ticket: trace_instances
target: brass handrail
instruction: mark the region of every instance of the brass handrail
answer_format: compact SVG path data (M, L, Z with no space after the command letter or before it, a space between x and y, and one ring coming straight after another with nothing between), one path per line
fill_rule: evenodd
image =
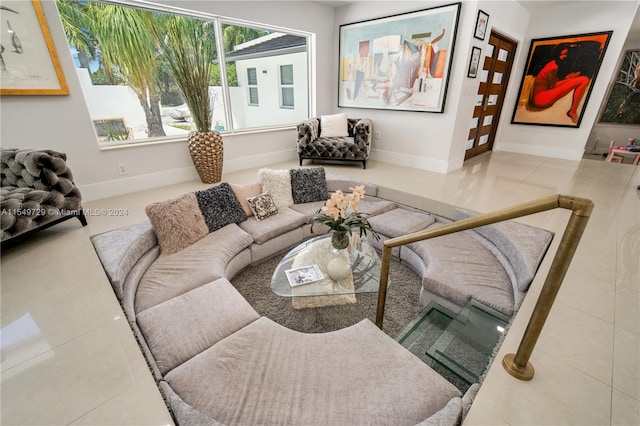
M429 229L384 241L379 292L376 316L376 325L382 329L392 248L428 239L528 215L558 208L571 210L572 214L568 222L540 294L516 354L507 354L502 361L503 367L513 376L522 380L531 380L534 374L534 369L529 359L571 262L595 204L589 199L557 194L492 212L449 223L434 229Z

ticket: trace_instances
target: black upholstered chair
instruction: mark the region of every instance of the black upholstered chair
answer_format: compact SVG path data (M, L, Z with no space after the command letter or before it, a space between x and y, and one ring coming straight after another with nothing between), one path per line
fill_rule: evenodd
M302 166L302 159L321 160L334 160L356 162L362 162L364 169L370 155L373 130L372 120L367 119L347 118L348 136L334 137L322 137L321 120L317 118L311 118L297 124L297 152Z

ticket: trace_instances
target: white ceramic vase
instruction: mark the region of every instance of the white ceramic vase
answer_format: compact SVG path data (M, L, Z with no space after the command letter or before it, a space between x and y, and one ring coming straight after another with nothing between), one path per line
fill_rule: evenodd
M327 265L327 272L329 276L332 280L337 281L347 278L351 272L351 266L349 262L347 250L343 249L339 250L334 249L332 258L329 261Z

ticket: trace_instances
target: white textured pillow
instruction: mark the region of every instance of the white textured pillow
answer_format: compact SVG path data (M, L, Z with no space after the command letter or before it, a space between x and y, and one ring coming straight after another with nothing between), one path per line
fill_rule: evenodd
M277 170L265 168L258 170L258 179L262 187L262 191L270 194L279 210L281 210L291 206L294 204L292 192L290 173L288 169Z
M340 113L342 114L326 115L321 116L320 137L345 137L349 136L348 132L347 117L347 113Z

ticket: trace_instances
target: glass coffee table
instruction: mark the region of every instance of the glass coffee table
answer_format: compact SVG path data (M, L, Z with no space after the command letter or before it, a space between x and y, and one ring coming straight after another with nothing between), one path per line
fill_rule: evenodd
M330 279L327 269L327 265L334 255L332 247L330 233L304 241L285 255L276 268L271 280L271 289L273 293L281 297L292 298L293 307L297 309L355 303L355 295L359 293L373 293L378 292L379 286L381 262L376 250L364 239L358 238L354 244L346 249L350 270L347 276L339 280ZM316 264L324 279L300 285L291 285L287 276L287 271L308 267Z

